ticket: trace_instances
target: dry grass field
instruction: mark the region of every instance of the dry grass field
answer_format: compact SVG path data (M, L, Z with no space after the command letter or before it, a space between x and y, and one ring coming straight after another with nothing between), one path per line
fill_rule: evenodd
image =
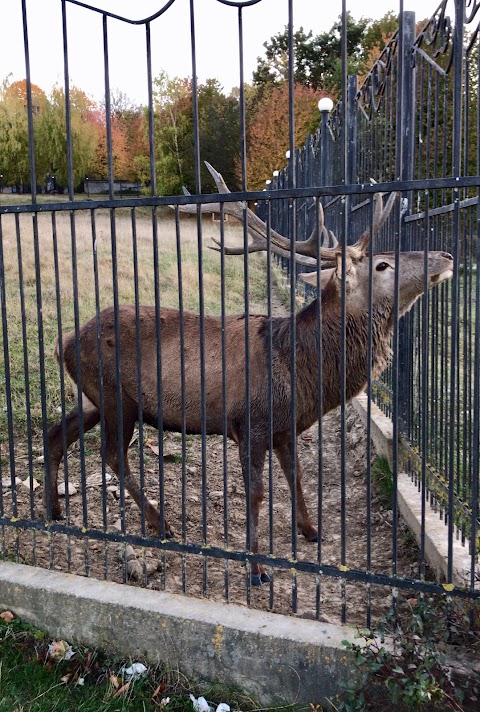
M52 351L60 330L69 332L75 325L74 298L75 291L80 324L94 316L97 304L96 280L98 284L98 308L102 309L113 304L114 282L118 289L119 304L134 304L135 298L133 233L131 210L121 208L116 212L114 223L116 262L114 272L111 218L109 211L95 210L94 227L90 211L75 211L72 224L70 213L39 213L37 219L38 257L36 261L34 220L30 214L2 215L1 220L5 303L14 428L26 423L28 399L32 421L38 425L41 416L39 320L42 324L45 361L47 414L51 417L60 405L58 370ZM161 306L179 307L179 286L176 229L173 211L158 211L157 246L158 278ZM135 218L138 285L138 299L141 304L155 304L154 239L151 211L141 208ZM179 219L183 308L199 311L199 275L197 230L196 219L183 216ZM212 236L219 238L219 225L206 216L202 222L204 312L208 314L221 312L220 254L206 248ZM244 312L244 273L242 257L230 257L225 262L226 313ZM259 309L265 297L264 261L260 255L253 255L249 261L249 296ZM228 223L226 227L226 241L242 240L242 227ZM3 376L0 385L0 421L4 428L7 407ZM0 374L5 374L5 336L0 329Z

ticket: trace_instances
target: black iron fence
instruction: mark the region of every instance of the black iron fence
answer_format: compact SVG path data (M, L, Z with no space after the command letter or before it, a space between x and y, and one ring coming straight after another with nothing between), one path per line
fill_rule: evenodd
M423 497L442 516L448 528L450 557L453 538L459 536L475 556L478 527L478 414L476 410L478 367L478 195L476 185L457 187L440 179L454 176L458 186L462 178L478 174L478 36L477 5L443 1L425 26L416 26L414 13L405 12L400 26L359 88L356 76L350 76L344 93L331 115L325 110L320 128L296 154L296 186L328 186L338 184L396 183L402 195L398 214L376 249L417 250L442 249L453 253L456 265L455 280L442 291L429 293L399 324L392 367L372 383L372 397L392 419L399 438L399 451L395 452L396 466L410 472ZM368 223L368 202L359 191L346 204L329 195L324 198L327 225L351 244ZM297 232L302 236L314 227L314 199L296 200ZM272 225L288 233L290 228L287 208L272 209ZM274 188L291 188L293 176L287 169L274 178ZM289 272L289 260L283 260L283 267Z
M1 392L0 522L2 557L65 570L286 611L370 622L400 591L446 592L426 571L426 508L431 500L447 520L448 561L446 590L456 597L478 599L477 552L480 343L477 209L479 187L477 28L465 48L464 27L473 27L477 8L453 2L456 20L451 27L442 2L429 26L416 35L413 15L408 13L360 89L346 74L346 56L343 52L344 98L302 150L295 149L292 72L290 76L290 161L268 191L249 192L245 150L241 154L242 193L201 194L199 133L194 20L200 4L190 1L196 195L162 196L157 195L155 124L152 83L152 28L174 3L168 2L152 17L135 22L72 0L63 0L62 17L69 185L67 201L43 203L33 189L30 204L0 202L0 289L3 386ZM358 352L358 361L368 359L368 389L393 421L393 485L390 503L381 505L371 464L370 430L365 434L347 403L352 391L347 302L349 254L344 247L375 230L376 193L401 192L376 247L393 250L393 360L380 379L373 380L373 261L363 291L366 341ZM93 202L74 195L73 132L70 122L68 13L73 5L97 16L103 33L109 197ZM115 199L110 98L109 32L113 21L144 26L149 105L150 197ZM326 267L342 276L339 301L316 302L299 317L296 313L297 272L290 274L289 310L276 303L274 257L282 235L303 240L320 221L323 204L326 223L344 245ZM419 551L405 543L398 509L397 478L405 462L417 485L423 508ZM421 286L428 288L416 309L401 319L400 256L406 249L423 252ZM27 4L22 0L31 186L36 183ZM221 1L235 13L238 34L241 144L246 145L245 99L243 89L243 17L254 3ZM429 291L428 250L453 253L454 280ZM470 545L468 570L463 584L454 577L456 528ZM266 264L247 252L248 234L253 229L267 254ZM230 257L224 243L231 233L243 244L243 258ZM332 356L324 344L332 313L338 323ZM243 295L231 294L231 270L242 271ZM293 59L294 2L289 2L289 62ZM236 233L225 217L235 210L245 225ZM213 236L221 243L219 256L205 250L206 238ZM57 497L55 475L58 464L65 499ZM299 250L292 239L286 251L291 265ZM256 200L263 227L247 209ZM340 410L322 420L322 412L338 402ZM310 518L304 511L300 466ZM210 306L210 292L218 290L218 306ZM310 326L305 342L300 341L307 319ZM203 214L220 213L216 224ZM52 352L57 339L59 367ZM182 218L186 206L194 218Z

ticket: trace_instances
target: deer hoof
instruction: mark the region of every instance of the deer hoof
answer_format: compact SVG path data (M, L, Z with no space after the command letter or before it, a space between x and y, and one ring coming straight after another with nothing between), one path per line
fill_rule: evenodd
M262 583L269 583L271 579L269 575L264 572L259 573L261 574L252 574L251 577L251 582L252 586L261 586Z
M307 541L311 543L315 543L318 542L318 531L314 530L307 533L299 531L298 533L302 533L306 540Z

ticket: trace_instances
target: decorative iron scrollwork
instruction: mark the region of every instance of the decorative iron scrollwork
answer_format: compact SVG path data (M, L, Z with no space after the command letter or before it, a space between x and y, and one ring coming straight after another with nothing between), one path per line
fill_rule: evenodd
M465 24L472 22L477 12L480 8L480 0L465 0Z
M362 84L357 95L357 99L367 116L371 119L374 113L378 108L385 91L387 82L391 69L392 62L397 50L398 42L398 30L391 38Z
M342 98L336 104L334 108L329 117L327 125L333 140L336 141L340 138L342 131Z
M418 35L415 41L414 46L417 50L422 48L422 46L430 48L430 56L435 59L449 52L446 67L438 67L447 73L452 65L454 41L453 43L451 18L446 13L448 0L442 0L442 1L433 15L428 21ZM467 3L472 0L466 0Z

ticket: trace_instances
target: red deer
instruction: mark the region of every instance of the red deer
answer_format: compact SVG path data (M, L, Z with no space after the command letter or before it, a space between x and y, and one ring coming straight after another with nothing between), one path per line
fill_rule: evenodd
M322 401L324 414L340 405L341 321L341 248L319 247L316 231L308 241L295 243L299 261L304 264L317 264L317 259L334 266L322 271L322 294L295 316L296 386L296 435L290 432L290 328L291 318L272 318L273 448L291 488L291 440L318 421L317 342L317 310L321 307ZM129 469L128 446L141 409L145 423L157 425L156 327L154 306L140 306L137 328L134 305L118 307L121 365L120 389L123 417L123 453L125 486L138 505L143 505L148 524L160 531L159 512L147 500ZM376 193L373 227L367 230L355 244L346 248L344 279L346 283L346 398L350 400L365 388L369 367L367 357L369 294L369 242L384 223L396 197L393 193L384 209L381 194ZM250 315L249 320L250 375L250 467L251 553L258 553L258 525L263 493L263 468L269 444L268 351L269 322L266 316ZM226 402L227 436L237 443L245 479L245 324L243 315L226 317ZM394 293L395 253L373 254L372 369L378 376L388 363L394 320ZM179 311L161 308L162 399L163 429L182 431ZM103 408L105 416L105 450L107 463L119 476L119 463L114 308L108 308L99 314L102 352ZM222 350L222 325L220 317L206 316L204 321L206 434L223 434L222 377L219 354ZM100 421L99 367L97 356L97 317L80 327L79 344L84 430L88 431ZM187 433L201 434L201 392L199 315L184 311L186 426ZM424 252L406 252L399 255L399 315L405 314L424 291ZM58 467L63 455L62 422L48 431L48 463L52 518L62 516L58 496ZM296 464L297 527L309 542L318 540L307 510L302 489L302 471L297 457ZM452 276L453 256L443 252L428 253L428 285L435 286ZM77 379L75 332L65 335L61 357L72 381ZM266 226L254 213L248 211L248 227L254 239L249 250L266 249ZM66 417L67 446L79 439L79 404ZM142 402L138 403L136 332L139 328L141 348ZM289 240L273 231L269 231L273 251L289 250ZM258 564L252 564L252 584L257 585L269 578ZM240 203L224 203L224 211L242 218L244 210ZM219 173L211 169L221 193L229 191ZM318 229L327 234L320 208ZM315 272L303 277L315 284ZM212 205L203 205L204 210L212 213Z

